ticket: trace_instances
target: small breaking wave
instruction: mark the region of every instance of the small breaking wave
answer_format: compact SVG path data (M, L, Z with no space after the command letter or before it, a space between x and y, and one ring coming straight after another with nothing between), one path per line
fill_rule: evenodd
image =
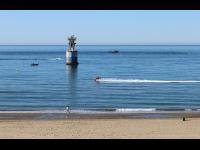
M51 59L47 59L50 60L62 60L62 58L49 58Z
M157 110L154 108L122 108L120 109L116 109L116 112L152 112Z
M70 111L71 113L86 114L107 114L124 113L122 114L127 113L132 113L147 112L155 112L156 110L156 108L112 108L108 109L71 109Z
M99 82L108 83L200 83L200 80L149 80L133 79L117 79L107 78L104 78L96 80Z
M166 108L168 109L161 108L163 109L155 108L121 108L97 109L90 108L86 109L77 109L71 108L73 109L65 110L66 109L60 110L39 110L21 111L15 110L17 111L12 110L4 111L0 111L0 114L36 114L64 114L68 113L77 114L127 114L134 113L132 114L143 113L160 113L158 112L166 113L164 112L168 113L175 112L173 113L184 112L200 112L200 109L198 108L194 109L186 108Z

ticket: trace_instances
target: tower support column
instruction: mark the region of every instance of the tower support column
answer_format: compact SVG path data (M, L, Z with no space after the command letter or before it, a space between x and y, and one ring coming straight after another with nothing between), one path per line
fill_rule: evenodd
M75 42L76 39L73 34L72 36L68 38L69 42L69 46L67 51L66 52L66 64L69 65L77 65L78 63L78 52L75 48L76 43Z
M66 64L69 65L77 65L78 63L78 51L67 51L66 56Z

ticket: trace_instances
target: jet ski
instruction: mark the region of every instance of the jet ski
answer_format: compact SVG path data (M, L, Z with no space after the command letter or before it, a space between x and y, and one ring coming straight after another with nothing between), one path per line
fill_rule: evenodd
M98 76L95 78L96 83L97 82L100 82L98 81L102 78Z

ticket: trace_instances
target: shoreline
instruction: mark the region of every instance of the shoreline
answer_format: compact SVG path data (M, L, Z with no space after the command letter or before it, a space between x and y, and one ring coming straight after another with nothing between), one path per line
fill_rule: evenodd
M89 112L81 113L74 112L70 113L67 113L63 111L0 111L0 120L54 120L73 119L163 119L184 118L182 117L191 118L200 118L200 112L190 111L155 111L147 112L143 111L135 112L125 112L121 113L117 112L107 112L93 113Z

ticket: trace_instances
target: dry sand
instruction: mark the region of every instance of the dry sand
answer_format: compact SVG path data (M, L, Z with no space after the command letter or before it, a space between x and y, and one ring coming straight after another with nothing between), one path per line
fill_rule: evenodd
M178 119L82 119L50 120L0 120L0 138L32 138L36 139L41 138L71 138L75 139L80 138L87 139L100 138L104 138L108 139L110 138L125 139L129 138L133 139L148 138L152 139L157 138L200 138L200 118L195 118L187 119L187 121L183 121L177 118Z

